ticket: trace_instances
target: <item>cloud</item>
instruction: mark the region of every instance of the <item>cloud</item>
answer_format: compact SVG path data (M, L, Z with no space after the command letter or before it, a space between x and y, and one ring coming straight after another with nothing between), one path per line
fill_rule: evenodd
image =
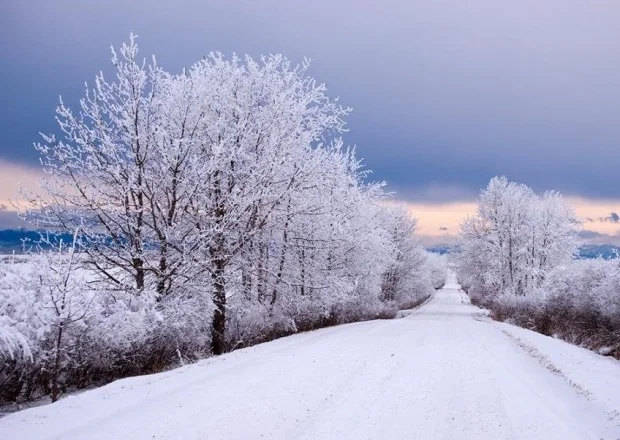
M608 237L608 235L593 231L589 230L583 230L578 233L579 237L585 240L598 239L605 237Z
M21 220L15 211L10 209L4 204L0 204L0 229L11 229L26 228L29 226L22 220Z
M431 183L417 186L413 185L399 185L388 182L387 191L393 193L395 197L401 200L414 203L435 204L440 205L455 202L469 202L475 199L479 193L479 189L475 190L455 184L445 183ZM481 185L486 185L487 181Z
M604 218L603 217L603 221L607 221L609 222L616 223L620 222L620 216L615 212L611 212L609 216Z
M598 222L603 223L620 223L620 215L619 215L615 212L611 212L608 216L604 217L593 218L591 217L586 217L584 220L585 223L594 223Z
M579 236L585 244L605 244L609 245L620 246L620 233L614 233L610 234L593 231L584 229L579 232Z
M29 226L19 218L16 212L16 207L20 202L19 188L23 187L31 190L36 191L38 187L38 180L41 175L40 169L10 162L0 159L0 229L11 229Z
M41 176L41 169L31 166L11 162L0 159L0 204L4 205L8 210L12 205L11 201L19 199L19 186L34 190L38 189L38 180Z
M380 5L366 0L316 1L303 3L268 0L260 1L188 0L148 7L138 0L114 0L84 3L71 0L48 2L3 2L2 40L8 42L2 53L7 68L0 71L5 110L0 125L4 143L1 158L33 164L37 157L30 145L43 132L54 130L53 111L59 93L75 107L85 79L90 82L99 69L109 69L109 43L118 45L132 29L140 35L141 55L155 53L162 66L176 72L212 50L253 54L283 52L297 62L307 55L313 59L312 74L328 84L330 96L340 96L343 104L354 107L345 141L355 145L378 180L386 180L397 190L399 198L415 202L471 201L492 175L502 174L540 190L551 189L592 198L620 199L620 187L617 183L620 100L620 53L616 46L620 38L620 3L574 0L507 2L476 0L465 2L387 0ZM438 183L459 191L425 191ZM320 29L338 29L339 38ZM71 57L62 56L71 47Z

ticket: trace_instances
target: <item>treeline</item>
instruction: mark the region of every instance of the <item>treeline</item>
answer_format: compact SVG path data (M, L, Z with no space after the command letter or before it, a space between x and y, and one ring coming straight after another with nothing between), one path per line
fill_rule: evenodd
M28 194L24 217L37 227L72 234L70 242L55 240L24 261L7 262L0 270L0 401L26 400L49 393L55 401L64 391L125 376L160 371L164 368L297 332L345 322L395 316L398 309L417 305L445 282L445 259L427 254L414 238L415 224L405 209L382 206L383 184L366 184L367 173L351 149L345 148L339 136L345 129L344 119L350 111L326 95L326 87L307 76L308 64L294 65L278 54L256 60L212 54L177 76L140 60L134 36L112 57L117 77L110 82L100 73L92 89L87 89L77 113L61 103L56 113L64 139L48 136L37 146L46 174L40 192Z
M578 260L574 258L578 248L577 232L579 224L572 210L555 191L538 196L528 187L495 177L481 193L476 214L464 222L461 229L461 249L457 256L459 268L459 281L468 292L473 302L490 309L496 319L504 320L596 350L602 353L620 358L620 265L617 260Z

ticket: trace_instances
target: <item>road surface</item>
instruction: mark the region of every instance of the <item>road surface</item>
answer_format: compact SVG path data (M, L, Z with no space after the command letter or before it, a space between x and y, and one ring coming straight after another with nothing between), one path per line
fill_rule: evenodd
M0 419L0 438L5 439L320 439L579 439L620 439L619 389L608 389L620 384L620 367L617 362L552 339L504 324L494 323L469 302L450 273L449 282L429 302L405 318L352 324L301 334L235 352L164 373L121 380L104 387L67 398L55 404L22 411ZM562 371L562 361L571 369ZM578 376L584 383L576 383L573 378Z

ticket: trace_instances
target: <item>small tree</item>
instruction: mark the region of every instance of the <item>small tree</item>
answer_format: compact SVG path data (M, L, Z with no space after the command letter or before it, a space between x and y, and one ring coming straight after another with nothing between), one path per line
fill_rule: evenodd
M61 239L57 241L45 239L41 242L48 248L42 251L36 260L39 282L37 300L40 304L41 313L38 318L47 326L50 335L51 349L51 374L50 385L52 402L56 402L60 395L60 379L65 363L70 361L69 344L75 344L76 336L85 325L85 319L89 312L94 299L94 292L90 291L87 285L84 272L80 270L79 235L77 229L73 235L71 243L66 243Z
M61 101L57 111L57 119L65 140L59 140L53 135L43 135L44 143L34 145L40 154L45 173L40 195L28 195L31 207L25 214L27 219L41 227L71 232L79 229L83 243L89 242L82 250L90 257L87 262L108 282L120 289L142 291L145 287L150 266L145 253L153 237L146 224L147 209L146 184L148 162L158 155L154 148L161 104L158 98L157 89L163 74L154 64L148 68L138 60L138 47L132 34L129 43L122 45L119 55L112 49L112 61L116 69L116 82L107 82L102 72L96 77L94 89L87 88L78 115Z

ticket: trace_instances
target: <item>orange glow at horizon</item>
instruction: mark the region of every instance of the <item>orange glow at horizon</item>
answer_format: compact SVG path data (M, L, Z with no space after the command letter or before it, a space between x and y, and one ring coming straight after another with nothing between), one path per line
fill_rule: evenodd
M411 214L418 219L418 231L420 235L440 240L444 238L449 239L457 235L462 222L467 216L475 213L476 207L476 201L460 201L439 203L421 202L409 202L394 199L382 202L388 205L395 204L404 204ZM620 200L591 199L578 196L565 196L566 201L574 208L577 218L582 224L582 230L591 231L611 237L620 244L620 222L614 222L607 220L612 212L620 214ZM0 160L0 209L7 211L15 211L14 204L19 200L18 189L20 184L32 190L36 190L38 186L37 180L41 177L42 173L41 169L12 163Z
M469 216L474 214L476 209L476 202L457 202L437 203L407 202L392 200L388 204L404 204L411 214L418 219L418 233L421 235L436 238L444 237L448 238L458 235L460 224ZM620 223L601 220L609 216L611 212L620 213L620 201L614 200L595 200L571 196L564 198L573 208L578 219L582 225L582 229L612 236L620 234Z

